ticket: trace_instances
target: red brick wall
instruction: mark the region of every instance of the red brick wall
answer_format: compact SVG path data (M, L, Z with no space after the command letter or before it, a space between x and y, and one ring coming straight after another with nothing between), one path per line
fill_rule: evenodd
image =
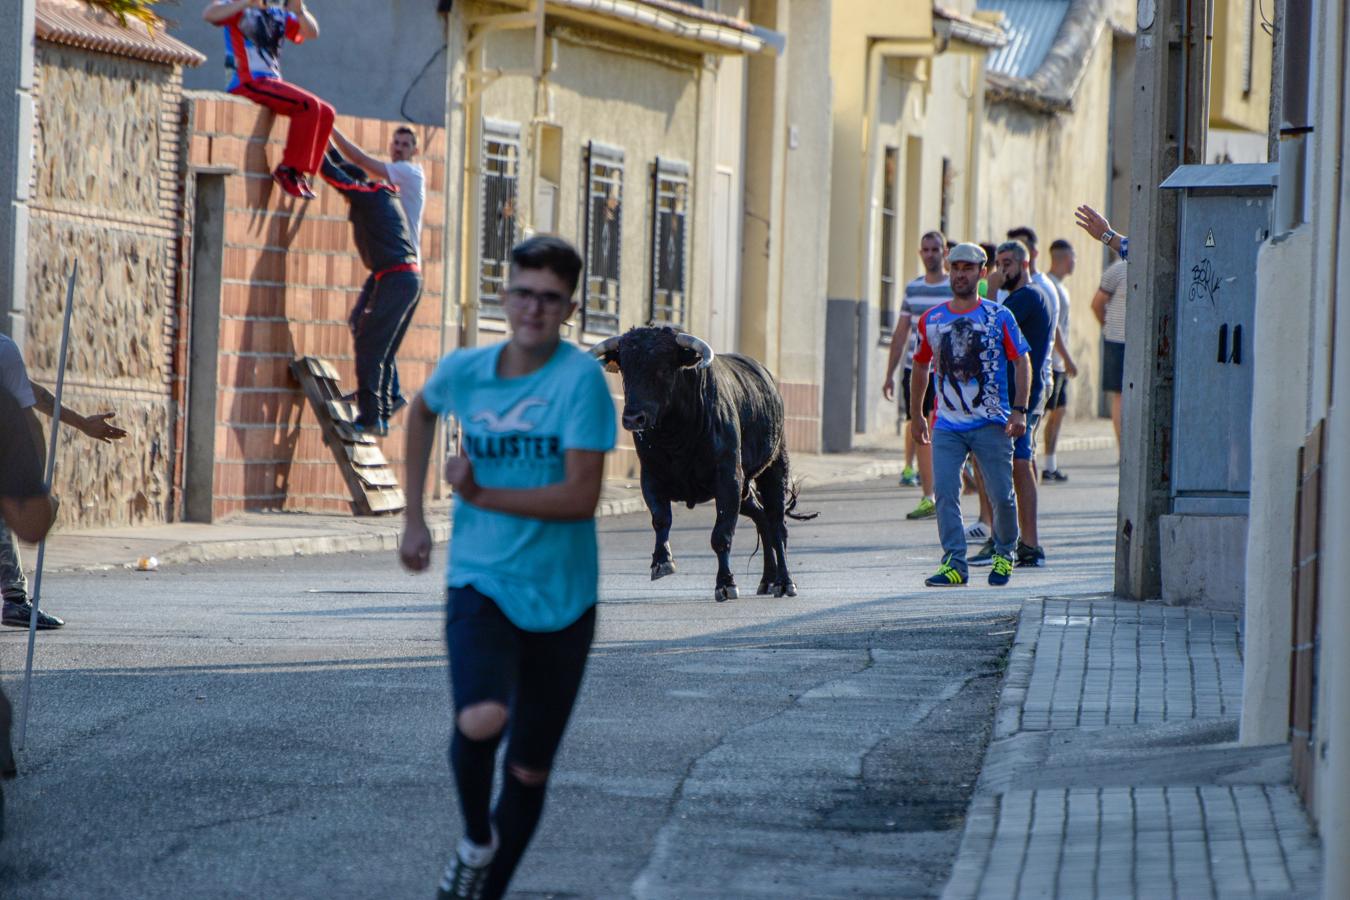
M214 514L218 517L245 510L351 511L350 495L318 425L287 365L298 356L311 355L327 358L341 373L343 390L355 390L353 347L345 319L368 274L354 251L344 198L316 178L317 199L307 202L292 199L275 186L268 173L279 162L288 123L245 101L222 94L192 94L187 104L189 166L236 166L239 173L227 177L215 454ZM424 292L398 356L403 391L410 396L427 380L439 357L441 333L445 167L445 143L443 131L419 126L420 160L427 174L427 190L422 238ZM383 155L398 123L338 116L337 127L373 155ZM396 416L382 449L402 479L402 415Z
M782 382L779 387L785 403L787 441L789 452L821 453L820 387L814 384Z

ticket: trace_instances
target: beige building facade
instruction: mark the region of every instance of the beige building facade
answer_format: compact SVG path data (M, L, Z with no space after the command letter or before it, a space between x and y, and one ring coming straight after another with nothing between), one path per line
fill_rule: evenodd
M917 1L836 3L831 6L831 77L834 85L826 351L825 448L846 451L859 434L896 429L897 407L880 396L891 337L899 313L905 282L919 274L917 248L921 233L940 228L956 239L972 239L982 174L976 152L984 125L985 55L1005 42L1001 31L968 14Z
M790 248L820 242L828 194L786 190L789 180L820 184L828 171L829 144L820 140L829 111L826 30L816 28L829 5L822 0L728 0L713 10L671 2L551 0L544 3L457 3L447 21L455 63L448 74L447 122L452 139L450 170L464 172L457 209L448 212L450 291L460 302L446 313L450 345L489 343L506 335L501 299L510 247L530 234L556 233L576 243L585 258L580 313L570 336L585 346L639 325L670 324L705 338L719 351L742 351L764 362L778 378L787 404L789 447L808 451L819 447L823 264ZM623 437L610 474L635 476L637 458Z

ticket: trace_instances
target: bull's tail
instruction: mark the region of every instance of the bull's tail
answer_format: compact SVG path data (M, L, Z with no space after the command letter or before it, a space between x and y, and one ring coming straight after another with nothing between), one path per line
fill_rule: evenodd
M797 480L791 484L787 503L785 507L785 515L788 517L798 521L807 521L812 520L818 517L819 513L815 512L807 514L799 514L794 511L797 505L801 488L801 481Z

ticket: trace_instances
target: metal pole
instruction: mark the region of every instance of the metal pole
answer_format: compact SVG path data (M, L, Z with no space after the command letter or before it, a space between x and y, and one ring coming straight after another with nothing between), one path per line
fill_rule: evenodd
M73 296L78 273L78 259L75 259L68 277L67 293L58 363L52 420L45 474L45 485L49 494L53 483L58 434L61 420L62 399L70 329L73 307ZM45 536L39 544L32 597L22 701L17 743L20 750L25 746L26 730L31 698L31 683L37 625L40 608L41 590L46 540Z

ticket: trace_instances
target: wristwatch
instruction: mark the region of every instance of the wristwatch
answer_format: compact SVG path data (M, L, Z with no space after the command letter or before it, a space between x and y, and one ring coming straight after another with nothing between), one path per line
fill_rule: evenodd
M1023 414L1024 416L1028 414L1028 408L1023 405L1013 405L1011 408L1013 412L1017 412Z
M1117 233L1109 229L1106 229L1101 236L1102 243L1109 245L1113 239L1117 236Z

